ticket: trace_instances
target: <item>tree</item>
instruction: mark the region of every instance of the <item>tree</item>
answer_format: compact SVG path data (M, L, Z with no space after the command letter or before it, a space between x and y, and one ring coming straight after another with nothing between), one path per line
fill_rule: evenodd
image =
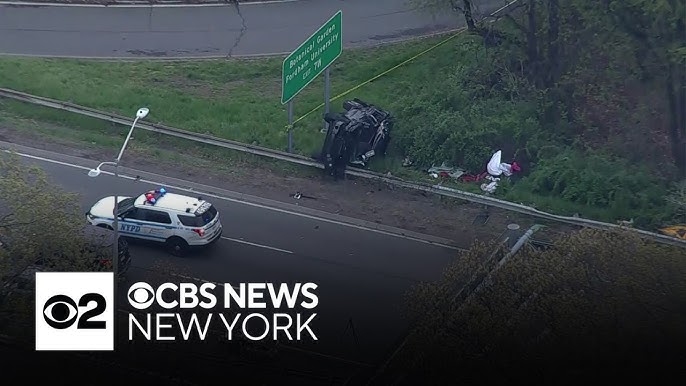
M47 269L58 271L91 271L95 269L96 254L84 233L85 222L76 195L64 192L50 182L45 172L37 166L28 166L22 163L15 154L0 154L0 236L3 246L0 251L0 318L10 315L12 320L16 325L19 315L33 315L30 301L15 294L14 285L28 267L38 264ZM11 292L13 296L6 296Z
M667 202L673 205L676 209L675 217L675 221L686 222L686 180L683 180L677 183L676 183L672 191L666 198Z
M419 8L424 8L434 12L440 12L445 10L449 10L461 15L465 20L468 30L472 32L480 32L480 29L477 24L479 20L475 18L475 14L478 13L481 6L491 2L483 0L409 0L412 5Z
M560 238L550 250L523 249L497 271L488 263L492 248L484 244L475 245L448 269L440 281L418 285L408 296L408 315L418 320L405 344L378 379L379 384L437 384L598 384L604 382L616 383L624 379L658 384L675 374L684 359L683 348L686 341L686 281L686 254L682 248L649 242L632 233L585 230ZM470 285L476 282L483 283L481 287Z
M622 80L640 80L646 88L658 83L664 90L664 105L668 113L667 135L670 141L672 157L681 177L686 176L686 6L682 0L652 0L571 0L561 9L558 0L520 0L521 5L527 5L524 20L520 20L512 13L505 17L524 35L527 72L530 81L540 89L545 90L554 89L565 72L571 78L575 72L592 71L594 65L604 67L601 76L613 75ZM627 57L633 57L640 70L639 77L627 62ZM624 73L607 74L607 67L623 68ZM610 92L618 93L621 85L614 85ZM567 63L567 68L562 68L562 63ZM578 58L588 58L585 62ZM569 82L573 86L583 86ZM584 79L577 79L578 84ZM570 94L577 90L570 89Z

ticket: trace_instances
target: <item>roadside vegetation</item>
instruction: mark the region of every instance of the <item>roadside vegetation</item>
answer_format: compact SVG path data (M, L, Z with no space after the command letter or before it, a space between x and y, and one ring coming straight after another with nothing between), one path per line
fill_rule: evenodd
M505 253L492 256L495 246L479 243L460 255L439 281L415 286L406 299L407 316L417 324L404 343L373 384L449 384L472 385L495 384L503 385L530 384L566 385L581 384L617 384L627 380L632 384L666 384L678 381L679 364L684 361L683 348L686 343L686 331L682 327L686 322L686 265L682 248L642 240L631 231L611 232L586 229L560 237L549 250L537 250L525 246L499 269L492 269Z
M686 222L679 210L679 182L686 178L686 50L683 39L686 14L683 3L672 0L630 2L577 0L562 3L555 0L523 0L512 6L510 15L494 23L478 23L480 1L412 0L440 12L455 12L455 17L466 18L471 30L332 103L332 111L340 111L343 99L357 97L392 111L397 118L389 158L375 161L371 168L408 178L428 180L427 168L444 162L479 174L494 151L502 148L506 162L514 159L523 166L522 174L500 186L495 196L559 214L587 217L610 222L633 219L634 226L652 230L665 225ZM114 62L0 58L0 86L127 115L143 105L151 108L150 120L185 129L282 150L286 150L286 108L279 103L281 58L184 62ZM439 37L382 47L348 51L331 67L332 95L338 95L445 39ZM88 141L96 129L78 117L3 100L0 107L13 116L71 125ZM322 139L322 108L296 124L294 137L297 152L308 156L319 150ZM323 79L318 79L294 100L296 119L321 103L323 98ZM478 183L455 183L458 188L478 192ZM400 166L407 156L415 163L410 169Z
M62 190L57 186L50 182L44 170L21 162L18 156L8 153L1 153L0 161L0 329L6 334L28 339L33 337L33 330L27 331L26 326L33 325L34 310L33 305L34 289L32 268L39 266L56 271L93 271L101 268L93 264L97 257L84 233L85 221L75 196Z

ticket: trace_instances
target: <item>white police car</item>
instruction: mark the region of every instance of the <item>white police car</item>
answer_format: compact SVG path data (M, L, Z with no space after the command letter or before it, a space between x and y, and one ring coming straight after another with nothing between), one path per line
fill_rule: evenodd
M122 235L132 238L164 243L173 255L184 255L190 247L196 247L207 246L220 238L223 231L218 212L210 202L197 198L167 192L164 188L146 192L136 197L118 197L119 230ZM114 195L100 199L86 214L87 219L90 224L106 228L113 229L113 223Z

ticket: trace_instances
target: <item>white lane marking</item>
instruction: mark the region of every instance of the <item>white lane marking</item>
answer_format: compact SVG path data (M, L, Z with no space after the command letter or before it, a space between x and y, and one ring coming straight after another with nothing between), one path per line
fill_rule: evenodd
M227 284L233 288L239 291L239 288L230 284L231 283L222 283L211 281L204 279L194 277L175 273L169 272L168 271L167 275L187 280L196 281L206 283L210 283L215 285L219 287L223 287ZM152 269L133 265L132 268L135 268L146 271L151 271L156 272ZM160 272L155 273L161 274L165 274Z
M232 3L221 3L199 4L113 4L109 5L99 4L85 4L63 3L45 3L14 1L0 1L0 5L21 6L46 7L58 7L103 8L192 8L215 7L219 7L236 6ZM297 2L302 0L265 0L261 1L242 2L238 4L241 6L260 5Z
M228 237L222 236L221 239L224 239L229 241L234 242L245 244L253 246L272 250L289 254L293 254L293 252L291 251L278 248L265 245L261 244L254 243L239 239L230 238Z
M219 287L223 287L227 284L237 291L241 288L231 285L230 283L221 283L193 277L191 276L182 275L180 274L170 273L170 276L173 276L188 280L197 281L205 283L209 283L214 284Z
M202 195L240 204L297 216L314 220L357 229L374 232L403 239L427 244L451 250L461 251L464 249L457 247L415 237L399 234L382 230L325 218L315 216L288 210L250 202L209 193L176 186L154 181L147 180L142 178L137 181L155 185L159 185L178 190L194 193L198 193ZM23 157L34 159L42 161L85 170L91 170L91 168L66 162L46 158L17 152L13 152L9 150L3 150L7 153L13 153ZM137 178L120 174L119 177L130 180L135 180ZM114 177L114 173L102 170L101 173Z
M178 277L184 279L188 280L197 281L205 283L210 283L214 284L218 286L224 286L224 284L222 283L215 282L190 276L179 274L173 273L169 273L170 276Z

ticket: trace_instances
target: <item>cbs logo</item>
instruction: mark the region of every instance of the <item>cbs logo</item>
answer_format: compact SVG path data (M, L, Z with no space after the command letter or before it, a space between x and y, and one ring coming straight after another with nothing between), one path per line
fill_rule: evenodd
M216 306L217 302L217 298L212 292L217 286L212 283L204 283L199 286L193 283L163 283L155 289L150 284L143 282L139 282L130 286L127 295L129 304L134 308L140 310L144 310L150 307L155 303L165 309L173 309L178 307L182 309L191 309L199 306L206 309L210 309ZM174 294L174 300L170 301L165 301L163 293L167 291Z
M78 321L76 329L106 329L106 321L93 321L92 318L102 315L106 309L107 303L105 297L97 293L87 293L80 297L78 302L67 296L59 294L51 297L44 303L43 310L43 317L46 323L54 329L64 330L70 328ZM88 307L93 301L96 307L90 308L81 314L80 310Z
M135 308L139 310L143 310L148 308L152 305L155 300L155 291L152 286L143 282L139 282L132 285L129 289L127 295L128 300L130 305Z

